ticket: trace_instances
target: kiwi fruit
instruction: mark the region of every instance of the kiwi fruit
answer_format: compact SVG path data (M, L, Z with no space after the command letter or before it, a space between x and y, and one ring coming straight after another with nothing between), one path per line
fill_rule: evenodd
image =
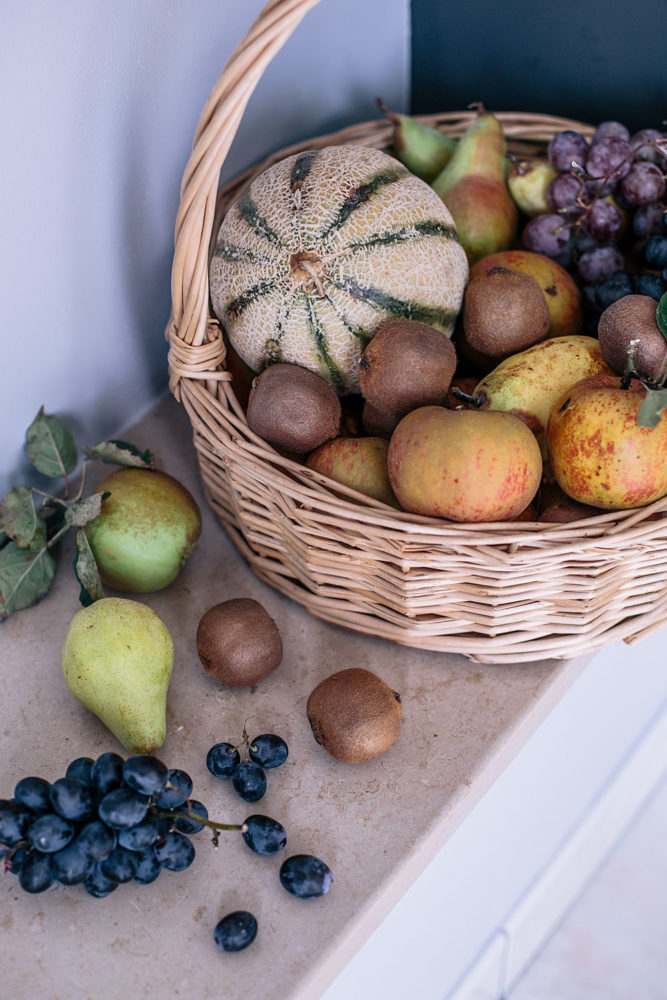
M274 446L299 454L306 454L339 433L342 414L340 401L334 389L322 378L308 369L290 363L278 363L268 367L253 380L246 414L249 427L261 438Z
M387 323L378 329L358 361L360 392L377 413L390 415L398 420L417 407L431 404L443 405L457 365L456 351L449 337L436 328L412 320L396 320Z
M500 267L495 267L484 273L475 276L468 283L464 297L462 317L464 339L474 352L478 352L484 356L497 358L520 351L546 338L549 332L551 320L546 298L538 282L530 275Z
M549 482L542 485L539 496L539 516L535 519L542 523L568 523L601 514L600 509L578 502L565 493L556 482Z
M375 674L362 668L348 668L330 675L315 687L308 698L306 712L315 740L339 761L354 763L365 761L380 755L392 746L399 736L402 706L400 696Z
M265 678L281 664L283 653L281 635L275 623L261 603L249 598L233 598L214 605L203 614L198 625L196 637L197 652L205 670L223 684L237 688L254 685Z
M389 439L400 419L395 413L384 413L378 410L371 404L367 401L364 401L362 413L362 420L363 430L367 435Z
M656 299L645 295L630 294L618 299L604 310L598 322L598 337L602 354L609 367L618 374L622 374L626 368L629 344L631 340L639 341L634 346L634 368L639 375L649 380L657 380L661 366L667 353L667 342L658 325L656 316L658 303Z

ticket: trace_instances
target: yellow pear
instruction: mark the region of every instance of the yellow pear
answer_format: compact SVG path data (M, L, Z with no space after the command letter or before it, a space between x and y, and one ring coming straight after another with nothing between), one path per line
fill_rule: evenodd
M152 753L163 744L166 734L166 697L173 666L174 648L170 632L157 614L148 606L130 599L110 597L99 600L77 612L70 622L62 648L62 666L66 683L74 695L105 724L130 753Z
M590 375L612 373L604 359L597 338L579 335L550 338L505 359L476 385L474 395L483 399L481 408L513 413L524 421L536 435L544 458L546 454L545 431L551 409L562 394L579 380Z

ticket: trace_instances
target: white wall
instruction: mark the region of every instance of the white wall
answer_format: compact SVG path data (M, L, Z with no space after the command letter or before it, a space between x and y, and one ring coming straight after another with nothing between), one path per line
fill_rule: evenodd
M0 24L0 89L3 94L3 182L0 186L2 328L0 332L0 492L35 479L22 451L24 432L40 406L67 419L81 445L116 434L167 388L165 328L170 308L170 267L180 182L199 114L226 59L261 8L261 0L60 0L26 0L21 4L4 4ZM292 142L379 115L373 99L379 94L394 107L405 108L408 94L409 0L323 0L305 19L264 75L250 103L223 175L228 177L263 156Z

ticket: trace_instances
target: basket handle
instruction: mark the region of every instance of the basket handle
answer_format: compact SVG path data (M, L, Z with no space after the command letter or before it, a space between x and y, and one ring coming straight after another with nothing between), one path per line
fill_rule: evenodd
M170 344L169 355L170 389L178 399L180 378L228 378L227 373L213 371L224 361L225 353L221 332L217 326L208 322L208 252L212 231L220 172L249 100L265 68L291 35L305 15L320 0L269 0L225 65L203 110L196 129L191 154L186 165L181 185L180 204L176 219L171 284L172 308L166 336Z

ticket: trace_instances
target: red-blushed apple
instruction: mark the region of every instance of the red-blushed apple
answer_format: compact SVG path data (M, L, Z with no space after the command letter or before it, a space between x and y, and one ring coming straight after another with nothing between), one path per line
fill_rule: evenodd
M387 461L390 481L399 502L404 509L413 513L442 517L459 522L509 521L521 514L536 494L542 476L542 457L536 438L523 421L512 414L499 411L453 410L437 406L425 406L412 411L401 420L390 439Z
M633 379L628 388L623 388L620 376L599 374L587 377L578 382L565 393L553 408L548 422L546 439L550 462L556 480L565 493L578 502L606 510L619 510L645 506L667 495L667 420L663 417L654 429L637 425L637 414L646 392L641 383Z
M369 436L357 438L337 437L326 442L310 454L306 462L308 467L340 483L396 508L398 505L390 484L387 471L387 457L388 441L382 438Z

